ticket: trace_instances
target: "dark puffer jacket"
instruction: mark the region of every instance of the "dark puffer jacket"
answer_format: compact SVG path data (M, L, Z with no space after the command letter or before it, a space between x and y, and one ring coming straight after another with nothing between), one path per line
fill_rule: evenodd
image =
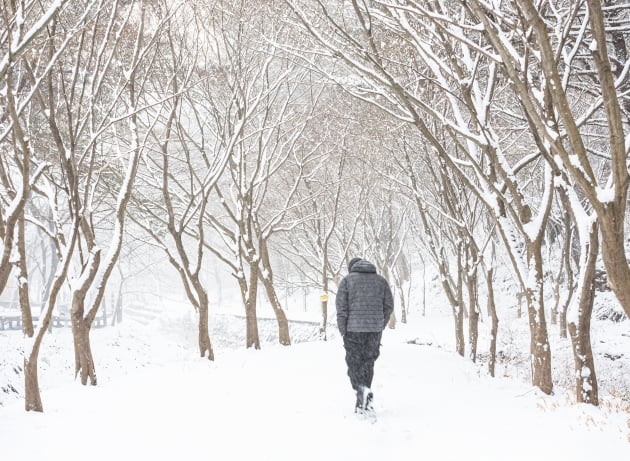
M351 265L350 272L340 283L336 298L337 320L339 330L343 337L347 331L354 332L379 332L384 329L393 310L393 297L388 283L381 275L377 274L375 266L366 260L360 260Z

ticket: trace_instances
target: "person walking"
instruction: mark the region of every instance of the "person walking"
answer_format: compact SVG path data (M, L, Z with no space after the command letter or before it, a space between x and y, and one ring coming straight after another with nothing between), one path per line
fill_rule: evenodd
M380 344L382 333L393 311L393 297L388 283L382 275L377 274L376 267L369 261L359 258L352 258L348 265L348 274L341 282L338 289L336 299L337 321L339 331L343 338L348 374L352 387L356 393L355 413L373 412L373 393L371 389L374 372L374 364L380 353Z

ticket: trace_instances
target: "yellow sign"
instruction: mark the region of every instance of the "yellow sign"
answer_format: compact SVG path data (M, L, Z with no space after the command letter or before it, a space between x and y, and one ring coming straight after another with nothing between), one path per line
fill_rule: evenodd
M320 296L320 300L323 302L325 302L327 301L329 297L328 293L322 293Z

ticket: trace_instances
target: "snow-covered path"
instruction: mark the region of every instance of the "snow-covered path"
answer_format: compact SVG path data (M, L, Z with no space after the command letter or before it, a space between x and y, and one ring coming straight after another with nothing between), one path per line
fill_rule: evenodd
M354 397L346 376L341 341L302 343L289 348L268 347L261 351L235 351L224 354L215 364L201 360L141 370L91 389L75 383L45 392L45 414L25 413L19 403L0 409L0 458L6 460L208 460L435 460L570 460L574 461L600 459L626 461L630 459L630 443L625 440L624 417L581 405L570 405L556 397L544 397L530 387L507 380L480 376L473 366L453 354L429 347L407 344L401 336L386 334L376 369L374 390L378 421L375 425L356 419L352 412Z

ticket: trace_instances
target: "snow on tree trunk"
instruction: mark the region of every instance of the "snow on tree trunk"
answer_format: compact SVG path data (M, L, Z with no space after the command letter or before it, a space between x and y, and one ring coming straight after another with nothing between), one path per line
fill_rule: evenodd
M256 310L257 302L257 296L258 266L251 266L250 271L249 284L241 285L241 293L243 297L243 302L245 307L246 319L246 348L251 348L260 349L260 343Z
M263 283L267 297L272 307L278 326L278 340L281 345L291 345L291 340L289 331L288 320L279 300L274 284L274 274L271 266L271 262L269 256L268 247L266 239L260 237L260 245L261 261L263 266L263 270L259 271L259 276Z
M91 329L83 317L82 311L75 310L75 306L85 301L79 300L73 297L72 322L72 329L75 358L75 376L80 374L81 383L86 386L89 378L91 385L97 385L95 368L91 350L89 333Z
M571 220L568 214L564 217L565 231L566 234L562 257L564 269L566 276L565 289L560 298L560 316L559 327L560 335L563 339L567 337L567 310L576 289L574 281L574 275L571 263L571 254L575 238L573 229L571 227ZM564 205L567 210L571 209L571 202L562 189L561 195Z
M567 311L568 310L564 309L560 311L559 316L559 333L561 338L567 338L567 331L568 326L567 321ZM567 306L565 307L568 307L568 303Z
M282 308L272 281L267 277L263 276L262 279L266 294L274 312L278 326L278 340L281 345L291 345L290 333L289 332L288 320L284 311Z
M630 268L625 254L624 221L624 216L611 208L607 208L603 218L600 218L600 223L602 236L601 249L602 259L605 266L609 283L619 302L625 312L627 317L630 318Z
M41 345L44 337L51 324L53 313L58 295L65 281L70 261L73 253L77 238L78 230L78 221L73 222L73 232L62 259L63 264L55 275L55 279L52 284L47 304L47 308L45 314L41 316L37 334L33 340L29 355L24 361L25 385L25 407L26 411L34 411L43 412L43 406L39 389L38 376L38 358Z
M598 405L598 387L590 336L591 315L592 315L595 292L594 287L596 263L599 250L598 222L594 221L589 230L580 232L581 247L580 264L580 275L577 290L578 296L571 305L568 325L573 351L575 366L576 394L577 402ZM585 240L588 233L588 241Z
M87 385L88 379L91 385L96 385L96 375L94 363L91 351L90 340L89 336L91 324L84 316L85 312L85 303L88 290L95 278L100 264L100 249L93 249L90 254L90 259L78 279L71 280L72 293L71 298L71 319L75 358L75 376L80 375L82 385Z
M526 282L525 296L527 307L530 330L530 344L532 379L533 384L547 394L551 394L553 387L551 369L551 352L548 337L544 306L541 244L540 240L528 243L529 262L529 276Z
M75 354L75 373L80 374L80 380L83 385L87 385L88 381L92 385L97 385L97 380L94 362L91 350L90 337L90 327L84 319L80 319L76 324L73 317L73 331Z

